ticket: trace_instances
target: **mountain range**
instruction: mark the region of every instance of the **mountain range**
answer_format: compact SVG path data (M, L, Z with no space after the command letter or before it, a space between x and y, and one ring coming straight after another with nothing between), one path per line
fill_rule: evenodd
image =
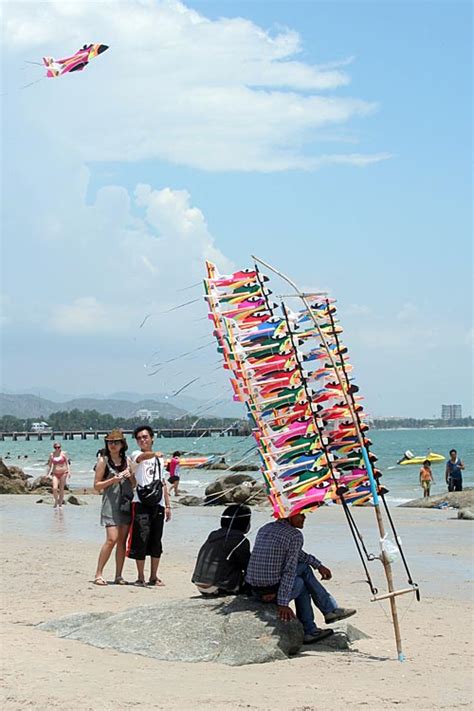
M20 418L34 418L38 419L47 418L52 412L77 410L95 410L102 414L110 414L114 417L132 418L139 409L146 409L158 412L160 416L167 418L176 418L187 413L193 414L197 412L199 417L200 411L207 417L234 417L239 420L243 415L242 408L235 403L230 402L220 406L207 406L206 402L184 395L173 398L173 403L170 402L171 396L162 393L145 395L132 392L117 392L107 396L103 395L88 395L80 398L68 397L53 391L47 391L54 399L47 398L29 393L16 393L4 392L0 393L0 417L4 415L11 415Z
M95 410L102 414L109 414L115 417L131 418L140 409L146 409L158 412L160 416L167 418L174 418L184 415L187 411L170 404L150 399L131 402L126 400L112 399L78 398L61 402L57 402L29 394L20 395L0 393L0 416L7 415L12 415L19 418L35 418L40 419L47 418L52 412L77 410Z

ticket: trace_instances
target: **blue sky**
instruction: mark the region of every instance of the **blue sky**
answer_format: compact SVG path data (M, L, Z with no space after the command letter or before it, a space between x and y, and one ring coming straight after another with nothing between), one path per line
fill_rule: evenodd
M472 413L472 286L471 3L395 2L129 2L8 3L3 50L3 252L2 321L3 387L13 390L52 388L76 395L126 390L146 393L176 390L193 377L201 377L186 393L201 398L226 398L230 392L212 346L164 367L155 377L151 366L211 340L202 302L167 314L163 311L201 294L199 288L178 292L202 278L204 258L214 259L223 271L248 266L253 252L280 267L305 287L327 288L337 300L356 375L371 415L439 415L441 402L462 402L465 413ZM20 87L42 76L42 68L23 63L66 54L88 41L110 43L110 50L93 61L83 73Z

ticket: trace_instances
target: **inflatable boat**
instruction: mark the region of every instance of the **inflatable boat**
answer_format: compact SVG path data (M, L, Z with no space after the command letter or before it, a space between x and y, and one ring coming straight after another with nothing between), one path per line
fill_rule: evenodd
M179 463L180 467L189 469L190 468L205 468L209 465L217 461L218 457L215 455L209 455L205 456L199 456L179 457ZM169 459L165 461L168 463Z
M402 465L422 465L426 459L432 463L436 463L444 461L445 457L443 455L432 452L428 452L425 456L415 456L411 451L407 450L401 460L398 461L397 464Z

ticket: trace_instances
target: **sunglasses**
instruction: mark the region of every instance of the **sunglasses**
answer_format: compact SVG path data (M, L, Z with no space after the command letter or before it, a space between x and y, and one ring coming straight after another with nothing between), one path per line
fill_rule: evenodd
M56 445L55 444L54 449L60 449L62 448L58 445Z
M107 440L108 444L117 445L119 445L123 443L123 440Z

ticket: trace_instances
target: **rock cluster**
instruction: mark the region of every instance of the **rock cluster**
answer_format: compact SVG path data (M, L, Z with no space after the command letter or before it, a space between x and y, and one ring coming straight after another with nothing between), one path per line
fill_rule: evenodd
M460 492L447 492L443 494L424 498L416 499L400 505L403 507L426 508L441 508L445 507L474 509L474 488L467 488Z
M466 508L465 508L458 510L457 518L463 520L474 520L474 511Z
M236 471L236 472L245 471L257 471L260 467L256 464L251 463L241 464L237 464L229 466L225 461L220 461L205 466L204 469L213 470Z
M36 493L43 493L52 492L52 479L45 475L43 475L36 478L30 485L30 490Z
M2 459L0 459L0 494L24 494L28 492L27 480L30 478L29 475L25 474L21 468L14 466L9 467L5 465Z
M263 482L257 482L252 476L245 474L230 474L219 478L206 487L204 505L223 505L232 503L259 504L267 500L266 491Z

